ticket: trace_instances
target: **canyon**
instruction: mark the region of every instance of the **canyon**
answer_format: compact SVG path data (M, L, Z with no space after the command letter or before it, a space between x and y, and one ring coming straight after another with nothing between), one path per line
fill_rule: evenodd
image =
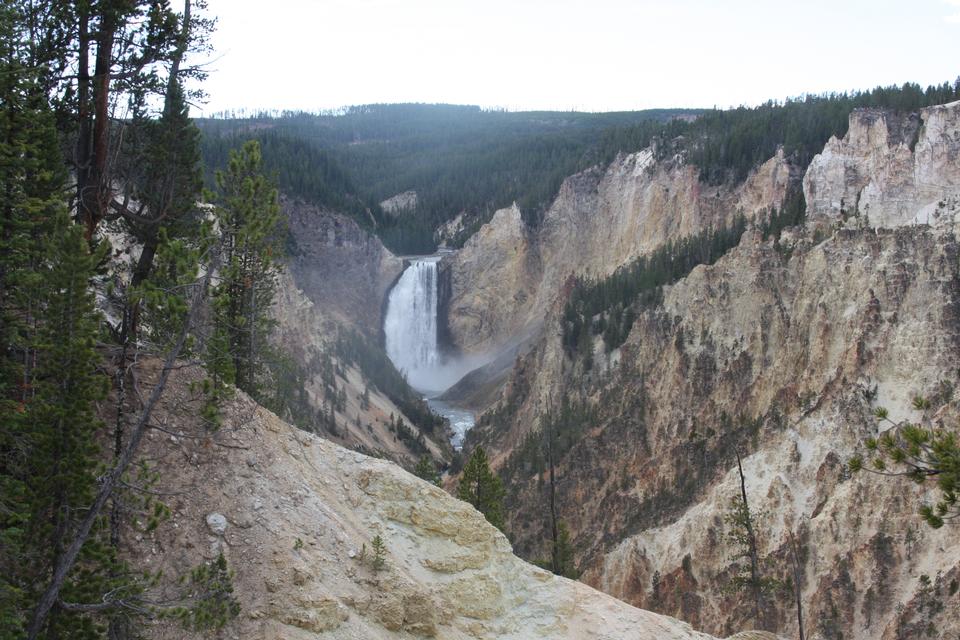
M334 415L334 428L313 434L293 428L240 393L227 411L231 428L215 436L225 447L190 438L189 373L167 411L182 425L174 479L198 491L172 505L173 525L137 540L130 551L175 575L222 552L235 570L235 592L244 613L224 630L230 637L655 638L792 638L798 633L792 585L794 550L800 548L799 586L807 638L909 638L931 629L955 635L960 553L949 529L928 529L916 515L916 505L935 496L933 488L849 471L845 462L884 428L874 414L882 406L893 421L911 420L952 427L960 416L953 391L960 362L960 102L905 115L879 110L855 111L845 137L831 139L805 170L780 151L739 183L707 184L681 155L659 156L653 148L625 155L567 178L537 226L528 225L517 205L498 210L459 250L430 257L396 257L357 222L328 210L285 200L292 249L275 304L276 339L304 370L308 405ZM731 224L741 214L748 226L735 249L666 287L659 301L640 308L624 343L610 350L594 335L590 365L563 345L564 304L575 280L604 278L639 257L685 237ZM486 362L443 396L450 406L474 409L478 424L451 445L451 428L420 430L420 444L400 436L393 421L417 422L402 403L368 382L370 374L342 345L348 334L390 351L390 300L406 292L406 302L430 300L411 314L429 313L418 359L403 366L407 353L390 353L398 370L455 358ZM457 463L482 445L507 487L508 540L465 503L407 473L422 452L451 467L444 486L455 487ZM762 620L754 618L747 593L730 589L739 560L728 539L730 507L739 489L738 455L759 525L758 549L764 574L780 586L765 595ZM569 413L554 465L557 516L569 532L580 581L559 577L526 562L549 557L549 480L541 456L545 425ZM760 227L793 193L806 198L806 223L770 237ZM385 570L370 565L372 539L379 534L386 544ZM330 410L330 370L346 404ZM149 638L182 637L160 623L146 630ZM211 529L211 515L221 516L227 527ZM914 408L915 395L930 401L924 409Z

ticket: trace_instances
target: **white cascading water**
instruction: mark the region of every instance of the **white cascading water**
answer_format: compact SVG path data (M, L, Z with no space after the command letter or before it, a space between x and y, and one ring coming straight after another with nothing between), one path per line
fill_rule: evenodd
M428 402L434 411L449 419L452 432L451 442L457 450L461 447L465 434L474 424L473 413L431 398L448 388L479 363L471 359L447 360L440 354L437 329L438 289L438 255L412 259L390 293L384 323L384 330L387 355L398 369L405 374L410 385L428 397Z
M437 371L440 361L437 338L437 264L439 256L414 259L390 292L384 326L387 354L396 367L407 375L408 382L416 389L427 394L441 391L452 383L437 379Z

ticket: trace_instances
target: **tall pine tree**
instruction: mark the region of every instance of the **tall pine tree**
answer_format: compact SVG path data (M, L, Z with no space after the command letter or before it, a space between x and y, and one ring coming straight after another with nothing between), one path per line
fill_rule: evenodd
M282 244L278 193L262 173L262 160L259 143L250 140L239 150L231 153L227 169L217 173L217 194L216 219L222 243L222 264L214 294L214 331L209 344L208 365L214 378L215 391L225 383L231 383L254 396L258 396L269 332L274 324L268 313L274 298Z
M23 637L33 604L60 561L64 547L96 488L95 403L105 390L103 376L97 373L98 356L94 349L98 326L89 284L100 255L91 253L79 229L69 221L62 195L67 185L53 118L34 68L29 67L30 44L22 28L23 5L4 5L0 10L0 193L0 334L4 350L0 354L0 412L4 417L0 444L0 638ZM104 576L112 562L96 538L83 549L82 560L70 573L63 592L65 599L83 598L104 588ZM84 616L58 608L42 627L49 637L94 638L97 627Z

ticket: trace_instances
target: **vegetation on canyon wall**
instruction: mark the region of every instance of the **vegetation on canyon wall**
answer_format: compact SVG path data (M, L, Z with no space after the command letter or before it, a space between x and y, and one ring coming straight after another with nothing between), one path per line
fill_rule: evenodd
M668 243L622 267L609 276L598 280L578 279L568 297L564 310L563 341L569 354L579 353L587 370L592 367L593 337L600 334L608 352L618 347L626 340L637 314L644 308L655 306L660 302L662 287L683 278L696 266L713 263L737 245L747 227L747 220L740 214L730 226L703 232ZM805 214L803 194L795 188L780 208L771 210L765 219L757 221L764 238L773 237L778 239L784 228L802 224Z

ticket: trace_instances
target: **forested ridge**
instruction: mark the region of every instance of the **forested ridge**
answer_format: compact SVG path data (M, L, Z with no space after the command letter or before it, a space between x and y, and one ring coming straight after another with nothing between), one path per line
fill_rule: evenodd
M923 87L915 83L875 88L870 90L802 96L781 101L769 101L756 107L706 111L693 121L673 120L660 127L647 123L606 131L600 143L600 157L608 162L618 153L638 150L656 142L658 156L662 158L673 153L681 153L686 161L700 168L700 179L710 184L743 181L751 170L772 157L781 145L787 157L804 169L832 136L842 137L846 134L850 113L856 108L874 108L905 112L960 99L960 76L955 81Z
M301 113L256 116L240 119L207 119L197 122L204 133L204 157L212 164L240 139L253 136L263 143L265 167L275 175L280 188L292 196L349 213L365 228L373 230L396 253L429 253L437 247L434 232L439 225L466 211L470 232L498 209L517 201L531 224L552 199L564 178L592 163L591 154L600 133L607 128L695 115L699 110L653 110L621 113L515 112L484 110L471 106L399 104L351 107L338 114L317 115ZM419 202L415 210L390 216L379 209L378 202L406 190L416 190ZM454 240L454 245L464 241L466 233Z
M779 147L798 166L805 167L831 136L844 136L852 109L866 107L910 111L960 98L959 81L926 87L910 84L843 93L811 95L736 109L659 109L622 113L515 112L484 110L474 106L404 104L356 106L329 115L294 112L236 117L231 113L197 122L204 133L203 150L210 166L224 159L226 150L245 137L256 137L264 147L264 163L287 194L351 214L360 224L373 231L396 253L427 253L436 249L435 229L464 212L466 228L451 243L457 247L498 209L517 201L527 223L534 227L566 177L591 166L608 164L619 153L632 153L653 144L659 160L677 154L700 169L701 179L708 183L740 182L756 167L774 155ZM376 203L407 190L417 191L418 202L415 210L388 216Z

